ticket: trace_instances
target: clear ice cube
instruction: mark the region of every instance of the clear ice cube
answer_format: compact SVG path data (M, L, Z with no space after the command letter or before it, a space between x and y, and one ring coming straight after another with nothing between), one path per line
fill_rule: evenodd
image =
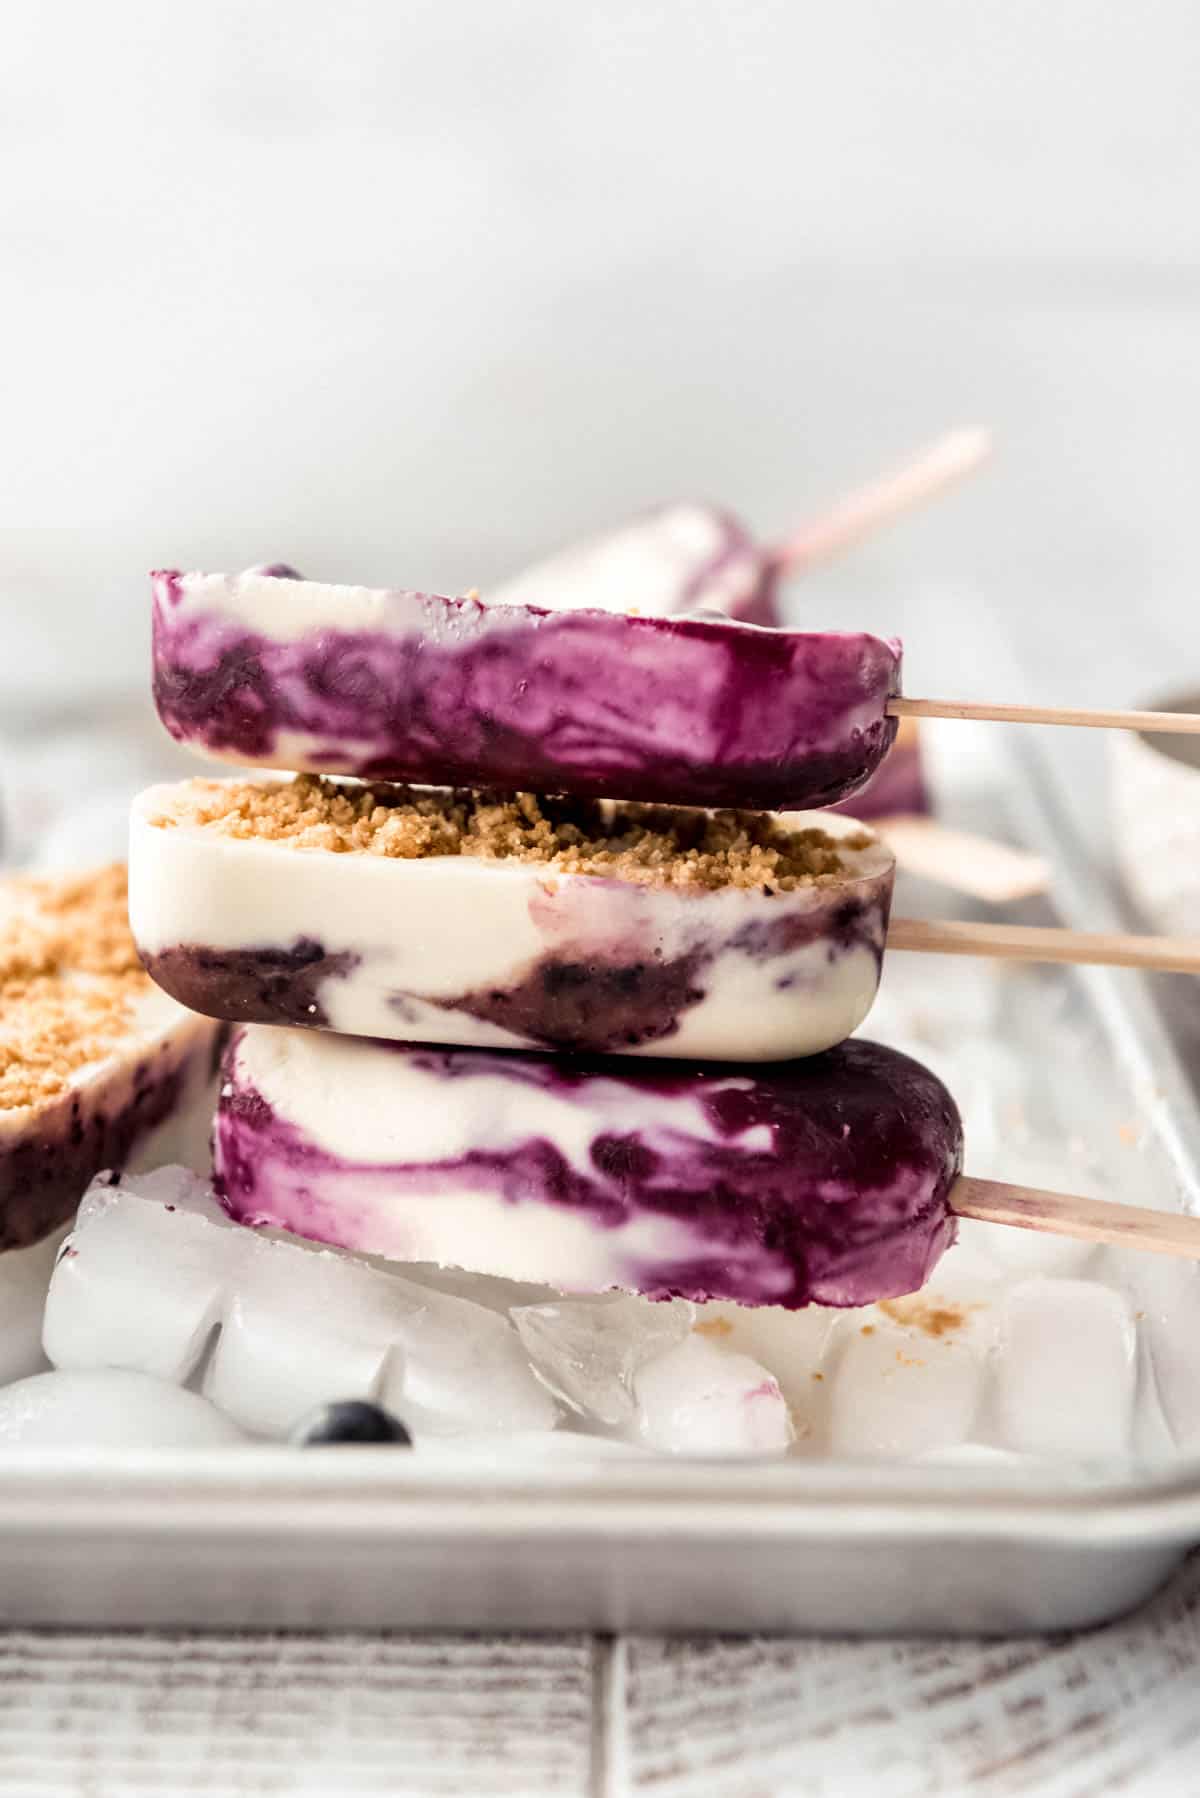
M1148 1454L1164 1454L1172 1447L1192 1454L1200 1448L1200 1291L1200 1267L1195 1263L1113 1249L1110 1254L1119 1260L1127 1291L1142 1320L1140 1328L1147 1349L1146 1386L1139 1449ZM1156 1442L1154 1424L1161 1426Z
M839 1456L906 1459L961 1445L972 1432L983 1394L988 1325L981 1320L972 1331L964 1315L964 1325L939 1335L917 1324L903 1323L876 1306L844 1318L834 1356L829 1427L830 1451ZM913 1301L894 1301L900 1316Z
M513 1307L554 1303L560 1295L556 1288L450 1267L442 1267L427 1263L404 1263L405 1277L416 1283L507 1315ZM380 1257L364 1257L369 1265L377 1265L391 1271L390 1265Z
M557 1405L534 1374L516 1331L507 1319L467 1300L421 1288L396 1276L390 1277L398 1299L394 1338L400 1354L389 1359L380 1401L401 1416L415 1435L448 1435L463 1432L525 1432L554 1430L560 1417Z
M841 1312L815 1305L792 1311L772 1306L747 1306L715 1301L699 1306L695 1326L696 1333L759 1363L777 1380L799 1431L809 1434L821 1410L821 1385L817 1379Z
M231 1420L201 1397L170 1382L126 1369L74 1370L39 1373L0 1390L0 1449L19 1447L60 1448L204 1448L242 1443L247 1439Z
M790 1413L777 1379L750 1357L718 1346L711 1338L692 1332L681 1342L645 1362L632 1378L637 1413L630 1432L640 1441L662 1453L674 1455L723 1456L784 1454L795 1438Z
M531 1363L550 1391L578 1414L612 1428L624 1426L635 1417L633 1382L640 1368L651 1358L685 1339L697 1308L682 1300L656 1302L630 1295L605 1295L597 1297L562 1298L547 1304L514 1307L511 1316Z
M204 1182L186 1168L174 1167L126 1178L114 1185L103 1175L89 1187L51 1278L43 1325L43 1345L48 1359L58 1368L125 1367L183 1384L192 1375L218 1322L240 1249L233 1227Z
M235 1273L235 1285L219 1296L220 1331L203 1382L204 1395L248 1430L269 1437L287 1436L307 1413L332 1400L378 1398L392 1342L386 1308L379 1304L379 1286L388 1278L329 1252L294 1250L287 1245L252 1238L247 1245Z
M1002 1315L1002 1345L995 1372L994 1412L1000 1443L1017 1452L1063 1459L1110 1459L1130 1451L1136 1378L1137 1341L1134 1320L1123 1296L1092 1281L1043 1278L1022 1282L1006 1294Z
M314 1405L334 1399L375 1398L397 1413L415 1434L553 1429L559 1415L552 1399L535 1376L511 1323L494 1312L338 1253L256 1233L229 1220L205 1184L183 1169L168 1169L91 1187L51 1282L44 1332L45 1351L58 1367L122 1367L183 1383L197 1373L214 1332L217 1338L203 1375L205 1394L249 1431L283 1438Z

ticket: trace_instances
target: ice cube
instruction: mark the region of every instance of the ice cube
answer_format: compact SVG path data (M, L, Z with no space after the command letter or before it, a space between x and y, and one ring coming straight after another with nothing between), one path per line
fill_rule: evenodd
M840 1313L829 1308L813 1305L793 1311L771 1306L747 1306L711 1301L697 1308L695 1332L759 1362L778 1381L799 1433L811 1434L824 1408L819 1374Z
M709 1338L692 1332L680 1343L644 1363L632 1378L637 1414L631 1429L638 1440L661 1452L676 1455L730 1456L786 1453L794 1435L788 1407L776 1379L750 1357L719 1347Z
M336 1252L254 1232L229 1220L204 1183L184 1169L162 1169L150 1175L93 1183L51 1282L44 1336L46 1352L58 1367L125 1367L183 1383L195 1374L214 1331L220 1331L204 1377L204 1393L249 1431L285 1437L308 1410L323 1402L355 1398L379 1399L415 1433L554 1428L559 1413L534 1374L512 1325L494 1311L416 1284Z
M1000 1443L1018 1452L1058 1458L1097 1459L1117 1457L1130 1451L1136 1374L1136 1330L1128 1305L1121 1295L1095 1282L1042 1277L1022 1282L1007 1294L1003 1307L1001 1348L996 1367L994 1413Z
M241 1239L204 1182L187 1169L174 1166L113 1182L103 1175L89 1187L51 1279L43 1327L44 1352L57 1368L123 1367L182 1383L191 1376L219 1319L241 1250Z
M19 1447L62 1448L205 1448L244 1442L246 1438L235 1424L202 1398L170 1382L126 1370L45 1371L0 1390L0 1449Z
M422 1263L404 1263L404 1276L413 1282L507 1315L513 1307L554 1303L561 1295L554 1287L533 1284L467 1270ZM364 1257L368 1264L393 1272L395 1265L380 1257Z
M27 1248L9 1250L0 1255L0 1386L46 1369L47 1364L42 1345L42 1321L47 1292L56 1256L65 1232L58 1230Z
M379 1263L369 1266L343 1254L280 1238L248 1235L247 1251L205 1381L205 1393L246 1426L274 1436L288 1434L305 1412L322 1403L349 1398L374 1399L401 1418L414 1437L460 1433L553 1430L558 1416L554 1402L536 1379L511 1323L490 1309L409 1281Z
M401 1416L415 1436L455 1434L466 1431L489 1432L553 1431L560 1417L556 1403L536 1377L511 1321L468 1300L428 1291L392 1275L391 1282L401 1299L395 1337L401 1355L389 1361L380 1401Z
M833 1365L829 1428L831 1452L848 1457L909 1458L962 1444L972 1431L983 1395L985 1360L992 1327L984 1314L972 1325L971 1315L962 1304L943 1307L919 1294L913 1300L889 1302L888 1311L877 1305L847 1316L840 1327ZM943 1308L957 1322L943 1327L936 1319Z
M221 1329L202 1384L205 1396L248 1430L270 1437L286 1437L307 1413L326 1403L344 1399L376 1399L380 1394L393 1334L386 1308L379 1304L379 1290L386 1277L330 1252L309 1252L250 1237L238 1269L234 1288L221 1295Z
M683 1341L691 1327L697 1308L683 1300L657 1302L633 1295L564 1298L548 1304L515 1307L510 1313L529 1359L548 1388L574 1411L613 1428L628 1424L634 1416L633 1380L648 1359Z
M1142 1318L1140 1329L1147 1348L1146 1391L1139 1424L1139 1450L1149 1454L1162 1453L1169 1444L1188 1453L1200 1449L1200 1268L1194 1263L1114 1249L1110 1254L1119 1261L1126 1288ZM1155 1422L1165 1430L1169 1442L1155 1439Z

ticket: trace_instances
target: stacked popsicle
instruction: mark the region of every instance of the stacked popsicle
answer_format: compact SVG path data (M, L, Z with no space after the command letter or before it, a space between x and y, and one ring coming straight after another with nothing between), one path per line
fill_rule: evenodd
M218 1192L235 1218L396 1260L434 1262L586 1292L607 1289L771 1305L860 1304L917 1288L954 1235L949 1196L961 1166L961 1126L951 1095L914 1060L848 1037L868 1012L878 980L892 887L893 861L875 835L851 820L800 809L848 799L880 764L896 732L886 704L899 688L900 646L863 634L769 630L719 614L648 615L326 586L279 567L235 577L162 574L154 579L155 694L170 734L209 756L301 774L188 782L144 793L134 809L129 915L146 967L187 1007L235 1023L214 1137Z

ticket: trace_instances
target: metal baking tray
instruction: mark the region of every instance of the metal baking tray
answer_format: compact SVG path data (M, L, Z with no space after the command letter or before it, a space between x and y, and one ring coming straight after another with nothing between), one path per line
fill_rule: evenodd
M493 1462L349 1449L322 1454L258 1447L220 1453L120 1455L23 1452L0 1459L0 1621L6 1624L221 1627L519 1629L1008 1633L1094 1624L1143 1601L1200 1538L1200 1456L1118 1468L1070 1468L1014 1483L993 1468L898 1467L796 1460L767 1463L623 1461L519 1467L500 1450ZM1097 1068L1146 1119L1157 1204L1200 1208L1200 1112L1143 980L1130 972L1059 971L1096 1045ZM970 818L1046 855L1057 869L1054 902L1029 902L1022 915L1098 929L1118 923L1113 904L1076 839L1041 748L1022 741L992 798L971 800Z

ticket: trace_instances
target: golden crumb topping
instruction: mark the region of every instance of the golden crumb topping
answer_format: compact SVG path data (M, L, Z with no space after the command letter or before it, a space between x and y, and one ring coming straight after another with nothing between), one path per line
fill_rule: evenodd
M789 829L770 814L552 799L527 794L493 795L457 790L343 783L305 773L283 782L191 781L150 822L163 827L197 825L224 837L280 843L303 849L404 859L459 855L540 865L558 872L623 879L637 884L701 890L735 887L787 892L801 885L831 885L847 876L843 852L870 848L877 840L867 831L838 839L820 829Z
M40 1105L61 1095L76 1072L114 1052L131 1023L134 1002L151 987L138 959L127 921L126 868L116 865L88 875L53 878L15 877L0 883L0 1112Z
M893 1321L919 1330L935 1339L950 1336L965 1326L970 1313L978 1307L937 1301L919 1294L904 1298L879 1302L879 1309Z

